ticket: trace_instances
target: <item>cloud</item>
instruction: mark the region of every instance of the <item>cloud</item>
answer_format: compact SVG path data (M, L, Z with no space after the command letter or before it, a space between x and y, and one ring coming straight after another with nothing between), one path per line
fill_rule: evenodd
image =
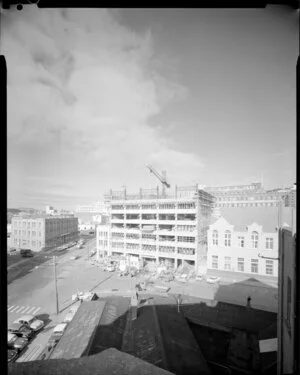
M26 145L50 147L54 153L61 153L61 163L65 163L66 175L62 177L78 184L78 193L88 188L87 181L93 180L99 190L122 183L128 179L133 183L142 184L145 172L141 170L145 164L151 160L160 166L168 167L175 177L181 174L187 181L195 171L201 171L202 165L197 156L177 151L171 141L162 135L158 127L149 127L149 119L160 112L167 103L185 99L188 93L185 87L158 74L154 67L158 59L155 55L153 38L150 30L145 30L144 34L138 34L120 24L108 10L77 10L39 9L29 6L21 12L10 11L3 15L2 29L3 39L3 52L6 56L8 67L8 147ZM78 181L78 169L84 175L85 183ZM94 178L95 168L89 165L97 166L98 180ZM49 165L45 163L44 168L49 170Z

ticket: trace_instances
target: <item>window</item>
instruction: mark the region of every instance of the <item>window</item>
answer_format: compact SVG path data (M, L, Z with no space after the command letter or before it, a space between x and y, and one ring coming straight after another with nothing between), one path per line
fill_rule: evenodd
M274 242L273 238L266 238L266 249L273 249L274 247Z
M251 272L254 273L258 273L258 259L251 259Z
M231 268L231 257L225 257L224 268L226 270L230 270Z
M218 269L218 256L212 256L212 268Z
M32 231L32 236L36 236L36 231Z
M244 272L244 258L240 258L236 259L238 260L237 267L238 265L238 271L240 272Z
M213 241L213 245L218 245L218 231L216 230L214 230L212 235Z
M266 260L266 274L269 275L273 275L273 261L271 260Z
M231 246L231 232L227 230L226 232L225 230L225 246L227 247Z
M258 248L258 232L254 231L253 233L252 231L251 238L252 244L252 248Z
M238 236L238 241L239 247L243 248L244 246L244 241L245 243L244 238L243 236Z

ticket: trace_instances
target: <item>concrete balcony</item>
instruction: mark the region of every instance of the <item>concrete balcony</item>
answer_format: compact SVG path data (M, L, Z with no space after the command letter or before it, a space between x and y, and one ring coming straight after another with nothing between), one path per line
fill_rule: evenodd
M129 224L140 224L141 220L138 218L136 219L126 219L126 223Z
M159 219L158 221L157 219L157 224L160 225L175 225L177 224L176 220L165 220Z
M123 238L116 238L112 237L111 240L111 241L115 241L114 242L116 241L119 242L123 242L126 240Z
M124 223L125 220L124 219L112 218L111 217L110 222L111 224L118 223Z
M125 238L123 241L126 243L131 243L138 244L142 241L141 240L139 237L138 239L132 238Z
M141 210L139 209L126 209L121 213L130 214L140 214L141 212Z
M176 211L177 214L196 214L197 212L197 208L189 209L181 208L177 208Z
M196 259L196 255L192 255L179 253L177 251L176 257L180 259L192 260L195 261Z
M197 219L193 219L195 220L177 220L176 223L178 225L192 225L196 226L197 224Z
M176 258L177 256L176 252L166 252L158 251L157 255L160 257L169 258Z
M175 247L176 249L177 243L178 242L172 241L166 241L158 240L157 243L160 246L166 246Z
M194 248L192 249L196 248L197 244L196 242L192 243L193 242L181 242L177 241L176 243L178 247L190 248Z
M158 253L156 252L158 251L153 251L145 250L141 249L140 255L143 257L147 257L147 256L151 258L156 258Z

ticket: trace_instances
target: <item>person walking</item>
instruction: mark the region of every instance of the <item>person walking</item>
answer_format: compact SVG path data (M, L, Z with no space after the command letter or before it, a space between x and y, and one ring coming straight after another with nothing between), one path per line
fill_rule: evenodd
M248 296L247 301L247 308L251 308L251 298L252 297Z

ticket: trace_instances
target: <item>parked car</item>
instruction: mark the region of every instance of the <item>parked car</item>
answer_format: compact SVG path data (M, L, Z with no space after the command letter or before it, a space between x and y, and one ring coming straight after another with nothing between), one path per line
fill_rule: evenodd
M10 248L8 251L8 255L16 255L17 253L17 249L15 248Z
M15 334L8 332L8 348L11 349L18 351L16 352L21 352L28 344L28 339L23 337L19 337Z
M51 335L47 345L49 350L55 347L60 340L64 333L68 325L68 323L64 322L66 323L61 323L56 326L53 331L52 335Z
M31 249L20 249L20 255L23 257L33 257L34 255Z
M43 321L36 318L35 316L31 315L25 315L15 321L15 323L20 323L25 325L35 332L39 331L40 330L44 327L44 323Z
M115 270L115 266L113 265L109 265L106 267L106 271L110 272L114 272Z
M80 257L77 255L73 256L72 257L71 255L70 260L76 260Z
M219 282L220 281L220 277L214 276L209 276L207 277L206 278L206 282L210 284L215 284Z
M19 337L23 337L29 339L27 340L31 340L34 336L34 331L29 328L25 325L21 323L19 323L13 322L8 328L8 332L12 333L18 336Z
M70 323L73 319L80 305L76 305L72 306L66 315L63 321L65 323Z
M8 349L8 363L13 362L17 359L18 355L18 351L14 349Z

